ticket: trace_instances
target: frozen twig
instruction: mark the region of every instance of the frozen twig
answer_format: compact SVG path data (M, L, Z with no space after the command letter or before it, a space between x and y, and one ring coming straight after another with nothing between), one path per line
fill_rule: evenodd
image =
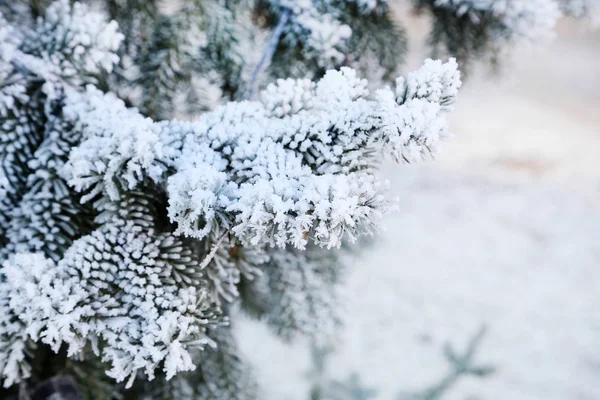
M246 99L250 100L253 98L258 77L265 65L270 63L278 44L284 29L290 17L291 11L289 8L285 8L273 32L265 50L254 71L250 82L248 88Z

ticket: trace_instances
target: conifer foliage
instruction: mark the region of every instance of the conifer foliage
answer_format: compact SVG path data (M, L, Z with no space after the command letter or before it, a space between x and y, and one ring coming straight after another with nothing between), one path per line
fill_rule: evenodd
M559 3L555 0L414 0L417 9L422 11L426 10L430 12L434 19L430 40L436 56L445 53L455 55L463 64L473 58L488 57L497 60L505 49L515 43L544 43L553 37L553 28L560 14L559 9ZM563 0L565 5L571 0Z
M23 386L30 387L54 374L69 375L78 382L80 394L91 399L131 398L254 399L258 388L237 350L231 327L235 307L261 318L285 339L332 334L336 327L335 286L342 269L340 252L364 233L374 233L382 215L394 206L376 169L383 158L407 164L433 157L449 134L445 119L461 85L457 61L428 60L404 78L395 76L405 50L404 31L393 21L387 0L181 0L167 13L156 0L91 0L87 2L37 1L0 1L0 373L6 396ZM468 15L470 27L484 20L485 44L503 38L541 36L548 34L559 8L528 6L498 12L497 1L419 1L418 7L431 9L439 20L431 37L464 59L484 45L471 42L471 32L452 32L452 21ZM250 57L249 46L264 49L262 58Z

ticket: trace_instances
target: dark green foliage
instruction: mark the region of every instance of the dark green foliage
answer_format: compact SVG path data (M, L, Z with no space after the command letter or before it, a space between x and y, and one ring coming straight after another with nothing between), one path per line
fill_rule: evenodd
M123 47L124 54L135 55L145 40L149 38L153 29L155 19L159 14L159 0L93 0L98 2L100 6L106 7L109 18L118 22L120 30L125 36Z
M432 28L428 42L432 49L432 57L437 58L450 56L457 58L461 67L461 73L466 74L466 67L470 61L488 57L493 64L497 64L498 48L493 44L497 34L504 30L504 26L490 11L472 10L459 16L455 8L435 7L435 0L415 0L415 11L420 12L429 12L433 19Z
M148 40L140 49L136 64L140 66L139 76L133 83L142 88L140 109L144 114L158 120L166 119L173 116L174 110L174 101L178 86L185 76L182 67L184 61L180 43L178 38L182 30L181 22L175 18L159 15L154 24Z
M25 14L29 18L36 18L43 15L45 9L51 4L53 0L0 0L0 11L6 15L18 15L21 17Z
M353 32L344 50L345 57L340 64L326 67L321 66L315 56L310 56L305 48L302 38L294 34L283 34L280 40L272 60L269 72L272 78L301 77L317 78L322 76L327 69L348 66L359 69L363 74L372 78L389 79L403 61L407 49L405 33L402 27L396 24L393 19L387 2L379 2L376 8L367 12L360 9L356 3L348 1L314 1L313 3L322 14L329 13L335 16L338 22L349 26ZM281 16L282 10L272 6L270 1L262 0L257 2L254 11L255 21L265 27L271 28L275 26Z
M296 35L289 35L284 32L278 39L276 48L267 71L271 79L285 78L290 77L316 77L324 74L324 69L319 66L316 58L308 56L303 44ZM260 28L272 30L278 23L282 15L286 11L278 7L273 7L270 1L266 0L258 0L255 5L253 12L253 18L255 22Z
M381 11L362 16L354 6L347 9L342 15L341 20L352 28L352 35L349 42L348 50L349 64L361 71L363 75L371 77L373 73L379 78L385 81L390 81L395 78L398 67L404 62L404 58L407 51L407 41L404 29L393 20L390 10L386 7L382 7Z
M336 299L334 288L340 273L340 264L339 255L316 247L310 247L301 252L291 248L269 250L269 261L260 266L261 275L252 280L244 279L240 289L243 307L251 315L264 319L278 336L285 340L291 340L299 335L318 337L332 335L339 322L336 313Z
M100 361L97 356L88 351L86 351L84 356L79 360L68 359L63 374L72 377L74 380L78 391L84 400L119 400L123 399L123 385L117 383L106 375L105 372L109 367Z
M66 161L70 150L79 143L80 133L63 121L60 112L61 108L56 105L44 129L44 137L28 166L31 171L25 186L25 193L17 207L11 210L12 219L9 227L11 231L8 237L12 238L0 252L1 258L13 252L40 251L53 260L58 261L74 240L90 231L93 227L91 206L80 204L80 198L73 193L58 172Z
M238 349L230 327L219 327L208 332L209 337L213 338L216 348L207 348L198 355L199 363L193 378L188 379L194 394L193 400L251 400L257 397L257 387L249 368L240 357Z
M202 27L207 36L206 45L201 51L196 61L200 63L198 69L207 72L211 71L219 76L218 84L226 97L232 100L239 99L245 85L242 79L242 72L245 65L245 56L244 52L249 50L241 48L241 41L252 33L240 23L240 19L248 16L243 15L244 5L237 1L228 1L220 2L225 6L221 7L208 1L203 7L201 0L194 0L197 8L202 11L205 16Z
M121 395L123 400L180 400L191 400L189 391L183 386L185 382L184 378L178 376L168 381L163 374L159 374L154 380L150 381L147 380L142 377L136 380L132 388L122 391ZM188 374L183 375L188 376Z
M240 19L238 15L244 8L235 1L221 2L194 0L184 0L180 8L169 14L164 13L157 1L123 0L108 0L109 15L117 21L125 34L126 40L120 51L121 63L110 79L109 88L117 93L129 104L139 107L144 114L158 120L172 118L176 115L194 115L215 107L215 101L235 100L243 88L242 73L245 61L240 46L241 40L250 34L239 23ZM219 99L212 99L207 90L217 91Z

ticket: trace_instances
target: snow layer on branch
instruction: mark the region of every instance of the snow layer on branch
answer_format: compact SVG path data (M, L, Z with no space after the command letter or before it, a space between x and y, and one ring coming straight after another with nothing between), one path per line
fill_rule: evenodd
M445 64L428 61L419 71L400 81L399 96L390 88L381 89L370 97L366 81L357 77L353 69L330 71L316 85L305 81L280 81L262 94L263 103L251 102L230 103L204 115L196 122L154 122L143 117L113 97L90 88L82 99L73 96L64 112L83 133L84 141L73 150L64 170L65 177L78 190L117 198L120 190L132 190L148 179L166 189L169 200L169 216L178 226L177 233L201 239L213 232L226 230L234 234L243 245L261 246L265 244L283 247L289 244L301 249L311 240L323 247L338 247L344 235L352 240L362 232L372 230L389 203L383 195L385 186L373 173L383 154L391 154L395 159L409 162L418 161L435 154L441 140L448 136L444 114L445 108L456 96L460 81L455 61Z
M5 74L4 70L21 74L23 78L41 78L44 82L44 92L50 99L60 95L60 88L66 83L73 86L78 86L85 82L93 82L93 77L104 71L110 72L119 59L116 53L124 36L117 31L117 25L114 21L106 22L104 15L90 9L86 5L76 2L71 6L69 0L57 0L48 7L43 17L37 19L36 23L32 29L12 27L0 16L0 22L3 26L0 30L0 77Z
M546 41L554 36L553 28L560 15L556 0L435 0L434 6L455 10L458 16L468 14L473 23L483 23L479 13L483 12L488 13L500 22L500 28L495 34L510 41L529 42Z
M178 153L176 148L166 146L161 139L161 129L150 119L144 117L135 110L126 108L125 103L112 93L104 94L92 86L88 86L86 94L82 95L73 92L68 95L66 105L63 109L66 118L75 123L75 129L83 132L83 143L71 151L69 160L64 169L70 178L69 183L79 191L91 189L85 200L103 191L112 199L119 199L118 186L122 185L131 190L147 177L160 183L170 159Z
M34 28L29 31L16 29L0 14L0 80L4 83L0 89L0 117L6 117L9 110L14 109L15 101L28 102L26 90L32 75L46 81L45 88L46 94L53 94L56 89L54 85L61 80L78 86L83 78L98 74L103 71L110 72L119 59L116 52L124 36L117 32L116 22L106 22L102 14L92 11L86 6L77 2L71 7L68 0L57 0L48 7L43 18L39 18Z
M4 193L0 198L0 230L6 230L18 201L23 196L30 171L28 164L44 137L45 126L57 104L61 101L65 90L76 90L84 82L93 80L93 76L104 70L110 71L118 59L115 53L122 38L114 23L106 23L103 16L78 3L70 7L69 1L58 0L48 7L44 16L39 18L34 27L24 26L12 26L0 15L0 120L0 161L2 168L0 179Z
M46 11L44 18L38 20L30 39L23 43L23 51L58 67L62 75L72 77L78 72L86 72L90 74L97 74L104 70L110 72L119 59L116 52L124 36L117 31L117 24L113 21L107 23L103 15L90 9L86 5L76 2L71 6L69 0L58 0L51 4Z
M312 100L314 96L314 91L315 83L308 79L279 79L274 83L269 84L261 94L261 100L267 111L270 116L279 118L297 113L303 109L308 109L312 108Z
M270 286L283 281L278 294L283 305L270 316L274 324L287 323L290 331L312 333L318 328L332 328L331 305L334 299L321 291L328 283L308 254L295 251L310 246L339 247L344 239L354 240L360 233L373 231L391 202L384 196L386 185L374 173L384 155L409 163L431 157L448 134L444 114L461 84L456 64L428 61L420 70L397 82L397 87L370 92L366 81L350 68L327 72L321 81L282 80L268 87L258 102L232 102L201 116L196 122L155 121L126 106L119 98L90 86L82 93L83 84L103 70L110 71L117 59L115 52L122 38L115 27L77 2L56 1L23 41L13 39L9 28L0 26L0 71L17 86L3 85L1 145L27 155L18 163L28 169L0 178L0 189L13 194L11 230L6 252L43 251L45 255L29 253L9 254L0 271L0 304L6 312L0 319L0 373L7 386L29 376L28 347L40 341L56 351L64 345L70 358L92 348L110 368L107 374L120 382L144 373L151 379L158 368L169 379L178 372L194 370L190 347L212 344L205 331L221 321L218 299L231 300L238 296L240 279L253 280L269 262ZM317 55L321 68L340 62L350 30L330 13L321 13L313 1L289 2L282 0L280 7L292 9L289 37L303 38L302 45ZM71 216L83 216L73 201L80 198L96 207L95 230L82 229ZM383 1L347 0L366 12L374 11ZM18 141L21 130L40 134L22 150ZM192 250L188 240L173 235L182 235L204 241ZM26 93L40 92L40 103L32 103ZM334 8L343 3L332 2L318 6ZM65 218L73 224L54 229ZM172 226L164 219L165 201ZM70 193L63 179L79 194ZM22 115L35 115L33 123Z
M460 77L456 72L459 68L455 59L450 59L447 63L443 63L439 60L433 60L429 59L424 62L424 67L414 72L409 73L407 79L400 77L396 80L396 96L404 101L412 99L418 98L443 105L449 105L456 97L461 84Z
M160 248L172 242L171 237L155 235L130 222L115 220L94 232L78 240L57 264L39 254L18 254L6 261L1 269L0 299L11 312L0 323L0 367L6 386L25 376L22 371L27 371L22 350L25 340L41 341L57 352L63 344L67 345L70 358L78 353L88 344L112 367L106 373L118 381L133 377L140 369L152 380L156 368L162 368L168 380L178 372L196 369L187 348L212 343L204 334L206 327L215 323L215 314L206 291L199 287L178 287L172 280L172 265Z
M28 255L18 255L13 258L11 264L5 263L0 269L0 305L3 311L0 315L0 372L4 387L8 387L30 376L31 368L28 363L26 350L31 334L38 336L38 332L41 327L39 311L48 306L52 308L52 297L44 297L41 304L39 293L41 287L56 276L56 271L53 262L44 258L42 254L30 254ZM21 314L23 318L17 318Z
M346 44L352 33L351 28L337 19L335 14L322 12L312 0L269 0L276 9L291 11L290 22L285 26L286 38L292 48L298 42L302 43L306 51L314 57L321 68L331 68L341 63L345 56L344 52Z

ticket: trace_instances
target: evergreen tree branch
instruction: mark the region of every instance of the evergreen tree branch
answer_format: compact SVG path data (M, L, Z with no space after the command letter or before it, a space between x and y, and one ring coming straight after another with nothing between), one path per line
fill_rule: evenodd
M335 287L342 268L337 248L377 229L382 215L394 205L376 171L385 156L402 163L432 158L449 135L446 117L461 84L456 61L426 60L422 68L392 82L404 51L404 33L392 21L387 0L264 0L251 9L252 2L211 0L191 2L167 15L155 0L93 0L96 5L108 4L107 12L121 23L126 39L98 6L96 13L84 3L58 0L47 7L45 1L36 1L41 17L33 20L29 7L0 6L0 59L0 253L0 377L8 388L64 369L79 381L106 375L110 378L81 392L90 398L110 398L112 391L131 394L131 398L236 399L252 398L252 384L234 344L227 311L235 301L262 318L279 336L290 340L301 334L316 340L337 328ZM555 15L548 0L510 1L502 11L475 0L419 0L436 17L433 39L466 60L475 51L546 33ZM247 56L247 32L255 32L251 16L273 27L257 66ZM467 355L448 354L462 366L443 380L433 395L454 384L460 372L478 373ZM337 398L368 398L372 392L350 382L332 382ZM190 115L192 109L206 111L191 122L172 119L173 115ZM249 101L233 102L244 94ZM532 31L523 22L534 22Z

